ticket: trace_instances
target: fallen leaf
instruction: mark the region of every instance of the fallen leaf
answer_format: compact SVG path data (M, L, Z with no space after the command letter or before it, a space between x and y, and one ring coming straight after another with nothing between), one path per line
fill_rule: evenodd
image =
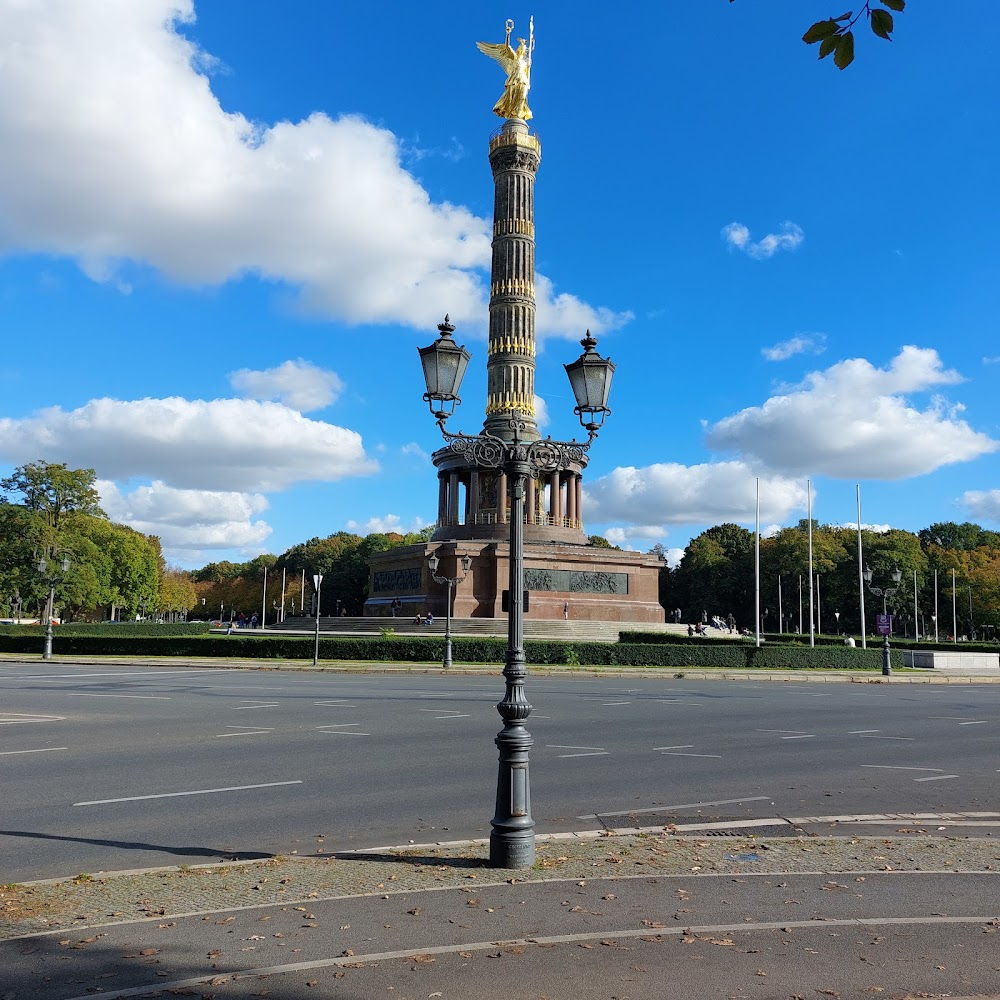
M410 960L419 963L433 963L437 960L434 956L426 954L417 954L410 956Z
M140 951L139 954L142 956L151 956L159 954L159 950L154 948L148 948Z

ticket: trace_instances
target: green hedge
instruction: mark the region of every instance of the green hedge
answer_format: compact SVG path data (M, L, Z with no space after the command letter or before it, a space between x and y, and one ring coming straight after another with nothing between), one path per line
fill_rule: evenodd
M759 647L737 642L689 644L566 642L532 640L524 644L528 664L548 664L626 666L656 666L682 668L713 667L744 669L757 667L881 669L881 648L833 647L811 649L798 646L770 645ZM53 652L58 655L192 656L226 658L312 660L315 639L308 637L220 635L127 636L112 627L98 635L75 634L70 630L55 630ZM319 654L321 660L351 660L377 662L435 662L443 659L444 638L417 636L341 637L320 639ZM499 638L459 638L453 639L453 659L458 663L504 664L506 641ZM41 629L24 634L0 637L0 652L40 655L44 639ZM893 667L902 666L901 652L892 651Z
M76 636L91 636L103 638L110 635L133 638L207 635L211 626L209 622L158 624L151 622L118 622L114 623L69 623L53 626L53 636L71 635ZM34 625L0 625L0 636L33 636L44 635L45 630L44 623Z

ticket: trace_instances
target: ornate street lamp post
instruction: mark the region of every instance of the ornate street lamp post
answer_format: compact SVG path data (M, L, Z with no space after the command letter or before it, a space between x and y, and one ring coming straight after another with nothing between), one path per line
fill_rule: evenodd
M506 686L504 699L496 706L504 724L495 741L499 751L496 811L491 823L490 866L511 869L529 868L535 861L534 823L530 811L528 752L534 742L524 726L532 709L523 692L526 672L523 632L524 552L524 506L527 478L583 459L610 409L607 404L615 365L595 353L596 340L588 333L581 342L585 353L566 368L577 404L574 410L588 434L587 442L560 442L549 439L526 441L521 437L526 427L525 415L513 410L507 422L510 441L487 432L473 436L445 431L445 423L461 401L458 392L471 355L452 340L453 327L447 318L438 327L441 336L431 346L419 349L427 391L424 396L450 449L476 466L504 470L510 507L508 637L504 675Z
M46 605L46 632L43 659L48 660L52 659L52 651L53 637L52 622L54 611L54 591L56 586L64 581L70 568L70 561L68 557L64 556L59 565L61 574L54 569L48 573L49 565L43 555L37 565L38 571L49 588L49 592Z
M866 565L863 574L864 581L872 594L883 599L883 618L888 617L887 602L897 591L903 574L897 565L890 576L895 586L882 588L871 586L873 575L871 568ZM891 669L889 639L889 630L887 629L883 634L882 665L882 675L887 676L891 675Z
M435 552L428 558L428 564L434 581L447 586L446 624L445 643L442 668L447 669L452 666L452 646L450 626L452 607L452 588L464 581L471 567L472 560L469 555L464 556L462 560L463 575L451 578L437 575L440 560Z

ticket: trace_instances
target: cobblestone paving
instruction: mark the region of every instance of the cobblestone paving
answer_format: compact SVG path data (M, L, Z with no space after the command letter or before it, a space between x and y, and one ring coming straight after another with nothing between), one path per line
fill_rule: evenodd
M653 835L562 835L538 840L536 866L526 872L503 872L486 867L487 842L419 846L375 853L309 857L277 857L268 861L78 876L72 879L0 887L0 940L63 929L161 919L193 913L220 912L248 906L307 903L311 900L499 884L514 881L529 883L567 879L763 873L838 873L886 871L927 872L1000 872L1000 844L992 839L917 836L820 838L680 837L662 833Z

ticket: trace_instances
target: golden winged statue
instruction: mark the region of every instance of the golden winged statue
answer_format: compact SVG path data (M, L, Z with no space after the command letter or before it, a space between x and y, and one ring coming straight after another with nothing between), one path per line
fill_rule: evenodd
M479 50L499 63L507 74L503 94L492 110L503 119L521 119L527 121L533 117L527 102L527 97L530 86L530 72L534 45L533 16L529 24L529 39L518 38L519 45L515 51L509 43L514 26L513 20L506 20L506 37L503 43L476 42Z

